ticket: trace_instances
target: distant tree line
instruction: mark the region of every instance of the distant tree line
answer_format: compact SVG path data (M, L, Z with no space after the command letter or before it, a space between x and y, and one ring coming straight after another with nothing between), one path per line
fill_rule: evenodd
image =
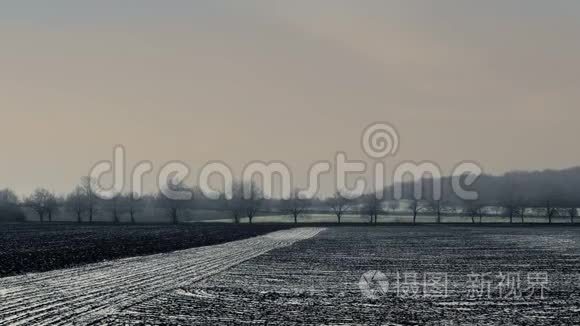
M140 196L134 193L121 194L109 200L102 200L95 195L96 182L87 177L82 178L78 186L65 196L59 196L41 187L22 200L10 189L0 190L0 216L3 220L24 221L23 207L33 212L41 223L52 222L57 214L72 216L77 223L93 223L97 215L113 223L119 223L123 220L132 223L141 222L144 210L149 207L162 211L167 221L176 224L196 210L218 211L238 224L245 218L251 224L259 214L289 216L295 224L308 214L334 214L338 223L342 223L344 215L358 216L372 224L377 224L380 217L406 215L412 223L416 223L418 216L427 215L435 217L435 223L441 223L444 216L462 216L474 223L482 223L486 217L497 216L508 217L511 224L516 220L524 224L528 217L544 217L549 224L557 217L566 217L573 224L576 220L580 203L580 167L561 171L513 172L500 176L483 175L470 187L480 195L475 200L463 200L452 191L452 179L448 177L441 179L441 198L434 197L433 179L423 178L420 183L410 182L385 188L378 197L374 192L352 200L337 192L329 198L303 198L296 189L288 199L264 199L260 187L254 182L234 182L231 195L222 194L218 200L208 200L198 189L181 184L174 185L172 190L189 191L192 195L192 200L176 200L168 198L162 192ZM394 199L395 187L402 189L402 198ZM423 193L419 198L415 197L415 189L419 184Z
M19 206L19 201L18 197L12 190L8 189L0 190L0 216L2 220L11 222L24 221L25 217Z
M441 179L441 197L434 200L433 191L433 180L424 177L421 183L423 196L419 198L414 197L416 182L409 182L399 186L403 191L403 199L410 200L414 218L423 212L436 215L439 222L443 215L460 214L470 218L473 223L482 221L486 216L497 215L508 217L511 224L518 218L523 223L528 215L536 217L545 217L548 223L552 223L554 217L566 217L574 224L580 205L580 167L563 170L550 170L531 172L510 172L500 176L483 175L479 177L470 189L478 193L478 198L473 200L466 200L459 198L452 188L452 179L448 177ZM500 209L500 212L489 212L491 207ZM393 193L394 186L386 189L386 193Z

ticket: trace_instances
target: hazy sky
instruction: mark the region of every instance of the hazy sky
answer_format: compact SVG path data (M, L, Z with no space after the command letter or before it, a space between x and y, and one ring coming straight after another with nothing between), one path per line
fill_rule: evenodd
M183 160L196 168L210 160L223 160L239 170L250 160L285 160L299 176L315 161L332 158L336 151L345 151L351 159L368 159L359 146L362 129L374 121L388 121L399 129L401 140L399 155L389 165L402 160L432 160L447 170L461 160L478 160L490 174L515 169L562 168L580 164L579 130L580 112L580 0L544 0L414 1L410 0L244 1L57 1L0 1L0 188L11 187L24 194L39 185L61 192L67 191L98 161L110 158L114 144L124 144L130 163L150 159L158 167L169 160Z

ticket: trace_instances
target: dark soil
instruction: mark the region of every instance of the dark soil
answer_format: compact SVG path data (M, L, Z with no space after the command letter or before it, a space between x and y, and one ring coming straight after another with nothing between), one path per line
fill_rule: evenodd
M217 244L252 237L278 230L290 228L292 225L266 225L204 224L157 225L65 224L0 224L0 278L25 273L46 271L119 258L161 253L190 248Z

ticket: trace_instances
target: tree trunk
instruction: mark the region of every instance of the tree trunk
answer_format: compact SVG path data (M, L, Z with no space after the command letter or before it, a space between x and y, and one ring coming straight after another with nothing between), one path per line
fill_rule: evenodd
M417 224L416 223L417 212L415 210L413 213L413 224Z
M522 225L524 223L525 213L525 208L522 208L521 211L521 221Z
M249 224L252 224L253 216L249 216L248 219L249 217Z
M42 212L39 213L40 223L43 224L44 222L44 213Z
M92 223L93 221L93 208L89 208L89 223Z
M133 210L130 211L130 215L131 223L134 224L135 224L135 219L134 215L135 215Z
M77 211L77 221L78 223L82 223L82 216L81 212Z
M297 214L292 215L294 216L294 224L297 224L297 216L298 218Z
M510 209L510 217L509 215L510 224L513 224L513 218L514 212L513 214L513 209Z
M51 223L52 221L52 210L49 210L48 213L48 222Z
M437 224L440 224L441 222L441 211L438 210L437 213Z
M338 224L341 224L341 216L339 215L337 215L338 220Z

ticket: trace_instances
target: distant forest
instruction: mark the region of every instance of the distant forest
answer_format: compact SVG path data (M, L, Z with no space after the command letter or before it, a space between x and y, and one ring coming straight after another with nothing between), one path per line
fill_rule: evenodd
M475 223L475 218L491 214L489 208L494 206L496 214L513 219L520 216L522 223L526 214L545 217L551 223L554 216L569 217L573 223L580 206L580 167L561 170L549 170L530 172L517 171L498 176L482 175L469 188L479 194L478 200L463 200L454 194L450 177L441 178L442 190L440 199L435 200L432 195L432 179L422 178L423 197L414 198L415 182L408 182L400 186L403 190L403 198L398 201L393 200L394 185L385 189L383 199L377 199L374 193L355 200L347 200L338 193L329 198L317 199L298 198L297 192L288 200L266 200L260 197L260 189L252 182L252 198L241 198L242 183L235 186L233 199L207 200L198 189L179 186L194 191L194 199L190 201L173 201L158 193L137 198L132 194L124 194L108 201L99 200L94 194L92 181L83 177L79 186L66 196L58 196L43 188L39 188L26 198L18 198L11 189L0 190L0 221L24 221L31 212L38 217L33 220L50 223L57 215L59 221L66 220L82 223L97 220L115 222L125 221L133 223L143 222L143 215L160 215L159 219L174 223L188 219L192 211L205 211L204 215L212 216L210 212L237 222L242 218L249 218L250 223L256 215L285 215L294 217L296 223L301 216L311 213L335 214L340 224L342 215L357 214L376 222L377 217L404 211L412 216L414 222L418 215L436 215L439 222L444 215L462 215L470 217Z
M549 170L529 172L521 171L510 172L500 176L484 175L480 176L474 184L468 188L475 191L479 194L479 199L475 201L483 205L505 206L514 205L524 205L530 207L543 207L548 201L555 207L580 207L580 166L563 170ZM452 189L450 177L446 177L441 180L442 186L442 200L454 205L461 206L464 202L455 195ZM431 200L431 180L423 178L424 200ZM412 181L403 185L405 199L412 199L415 185ZM386 191L388 197L394 192L391 185Z

